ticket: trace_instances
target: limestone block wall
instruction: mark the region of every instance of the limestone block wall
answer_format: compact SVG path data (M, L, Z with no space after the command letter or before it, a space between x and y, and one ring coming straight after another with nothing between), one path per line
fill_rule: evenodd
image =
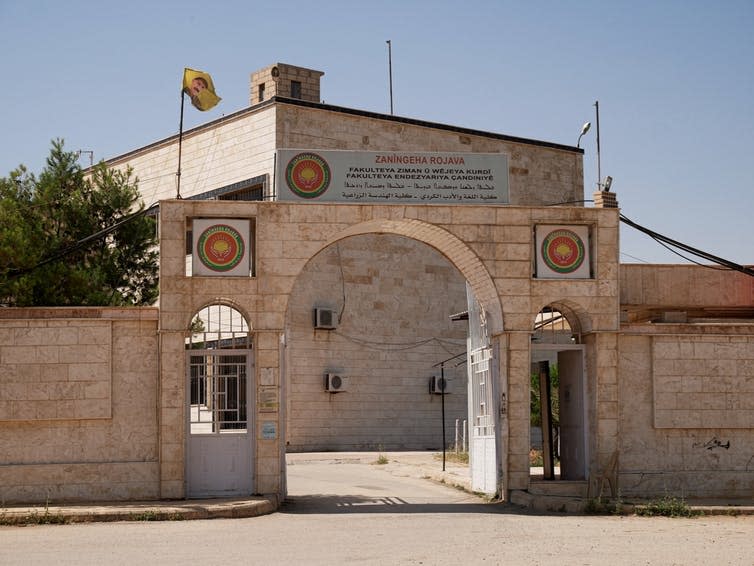
M259 95L263 93L265 100L275 96L292 97L291 81L299 81L301 88L300 99L316 103L320 102L320 79L324 72L304 68L282 63L277 63L252 73L250 84L250 104L257 104L263 101ZM262 92L259 89L263 85Z
M157 309L62 308L58 309L0 309L0 498L5 502L36 502L153 499L159 497L157 448Z
M395 121L378 114L276 100L245 109L184 132L182 148L180 194L185 198L260 176L268 180L265 196L274 200L273 187L274 151L279 148L332 149L344 150L506 153L509 159L510 204L536 206L579 202L583 197L583 176L582 153L566 147L478 133L470 130L438 128L415 121ZM139 180L140 194L147 205L166 199L175 198L177 193L178 145L177 135L109 160L108 164L118 168L132 167Z
M624 325L620 338L619 416L620 484L622 493L648 496L669 494L688 497L750 497L754 489L754 374L754 324L646 325Z
M651 265L625 264L621 266L620 282L621 304L625 307L638 306L649 308L660 306L666 309L688 309L699 308L716 309L734 307L751 309L754 304L754 279L744 274L728 270L717 270L691 265Z
M267 405L256 413L256 490L263 493L281 490L285 436L261 437L262 424L284 432L286 423L285 364L305 363L281 353L280 338L285 335L287 321L299 316L310 321L312 305L306 304L303 314L292 306L299 297L294 291L312 258L324 250L334 254L333 244L368 234L391 234L415 240L436 249L468 280L488 314L488 325L501 354L497 364L502 394L506 393L506 415L502 427L501 443L506 489L527 489L528 479L530 334L537 314L543 305L562 303L578 314L585 332L597 335L617 332L618 324L617 209L428 205L423 206L204 201L180 201L161 202L161 306L162 366L161 373L163 426L181 430L171 438L185 435L174 403L184 389L183 339L193 314L205 305L225 299L246 315L255 337L257 399L280 399L280 405ZM189 218L226 216L255 219L256 277L190 277L185 274L186 229ZM533 277L534 255L533 226L539 222L562 224L574 223L590 225L595 276L581 280L538 280ZM181 496L183 444L162 445L162 496ZM590 380L614 380L617 361L615 338L595 342L606 350L598 354ZM597 430L614 431L614 419L597 420ZM394 337L398 343L414 341L414 329ZM285 336L286 346L292 354L296 345L291 336ZM336 403L348 403L348 393L334 395ZM344 265L344 275L355 272L355 265ZM369 266L359 266L367 279ZM363 317L376 309L364 308ZM333 340L333 333L318 340ZM342 286L336 294L342 301ZM291 426L295 425L292 405ZM608 387L606 395L615 395Z
M371 234L348 238L335 243L312 258L298 277L288 306L288 420L286 444L289 451L442 449L442 398L429 392L428 382L432 375L440 376L439 363L456 355L462 356L448 362L444 374L451 384L451 393L445 396L447 443L453 444L455 419L465 420L467 412L467 378L465 360L467 321L451 321L449 315L467 310L465 280L454 266L433 248L408 238L386 234ZM314 330L312 310L315 306L331 308L338 314L339 320L336 330ZM348 377L347 391L335 394L325 392L322 376L328 371Z
M276 117L276 146L280 148L301 148L338 150L389 151L427 151L489 153L506 153L509 159L510 204L536 206L578 201L584 198L582 154L544 144L522 143L477 134L467 131L457 131L434 128L416 123L401 123L379 118L379 115L336 112L279 102Z
M585 341L587 345L586 392L588 408L587 417L591 433L588 438L588 449L590 456L590 476L596 474L605 469L615 450L619 448L619 370L618 334L613 332L587 334Z
M274 165L275 105L268 105L250 111L245 110L184 132L181 155L181 194L183 198L227 186L244 180L266 175L270 181ZM131 167L139 179L139 191L147 207L162 200L175 198L177 193L176 173L178 168L178 142L175 136L107 161L110 166L118 168Z

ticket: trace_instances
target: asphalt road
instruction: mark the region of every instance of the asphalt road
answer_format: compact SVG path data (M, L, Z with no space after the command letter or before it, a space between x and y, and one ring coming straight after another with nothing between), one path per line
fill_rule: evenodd
M445 565L455 564L558 565L754 565L754 517L715 516L690 519L563 515L536 515L507 504L491 504L460 490L368 463L301 462L288 468L289 498L276 514L253 518L155 522L134 522L0 527L0 565L184 564L211 565L322 565L345 564L372 565L408 564Z

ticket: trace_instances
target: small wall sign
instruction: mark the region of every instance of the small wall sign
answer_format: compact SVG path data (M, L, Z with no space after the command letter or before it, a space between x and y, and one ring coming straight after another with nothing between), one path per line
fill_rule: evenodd
M569 226L559 225L537 225L535 229L536 261L536 278L591 278L589 227L582 225Z
M277 438L277 423L272 421L266 421L262 423L262 439L269 440L273 440Z

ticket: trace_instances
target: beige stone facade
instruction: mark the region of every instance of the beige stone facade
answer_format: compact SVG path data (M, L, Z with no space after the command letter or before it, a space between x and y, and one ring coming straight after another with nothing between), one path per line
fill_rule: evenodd
M754 451L754 303L754 280L746 275L691 266L622 266L621 301L623 317L619 343L618 432L620 490L627 495L659 495L670 493L683 496L751 498L754 493L752 458Z
M493 339L501 355L495 362L505 384L507 407L504 480L508 489L527 489L529 478L529 373L530 337L534 319L545 304L564 303L583 316L582 325L596 345L592 372L595 391L603 389L602 383L615 383L617 372L616 334L619 327L617 246L617 211L608 209L507 207L326 205L184 201L161 202L161 385L170 394L163 397L163 421L176 431L183 416L174 404L184 397L184 340L192 315L209 302L232 304L247 317L255 337L257 388L275 386L279 392L279 412L258 412L256 426L256 471L258 492L275 492L282 489L284 437L273 441L258 436L264 422L275 422L277 430L286 430L285 408L289 406L292 434L301 419L311 419L313 428L337 409L295 403L296 387L306 388L306 371L294 372L297 364L312 365L315 378L329 361L314 362L311 347L317 340L310 326L305 331L303 317L310 316L313 296L295 292L297 286L303 286L340 241L350 249L358 248L360 235L390 234L420 242L438 250L472 287L475 295L488 313ZM227 278L193 277L184 273L185 241L188 220L201 217L253 218L256 228L257 269L255 278ZM531 273L534 249L532 226L537 223L561 223L566 222L591 225L595 243L595 278L571 282L533 279ZM162 494L181 496L176 490L183 484L181 438L173 438L162 451L175 457L174 463L163 460ZM597 446L615 444L616 415L595 416ZM369 403L368 390L360 403L357 387L326 403L352 403L350 410L363 416L362 403ZM391 386L388 363L370 365L369 381ZM286 384L279 369L286 356L290 375L299 374ZM343 347L330 346L326 355L347 356ZM389 414L390 409L372 392L378 411ZM379 325L367 324L361 332L379 331ZM282 336L290 353L280 353L279 343ZM420 362L425 371L431 370L430 363ZM383 429L385 435L391 434L391 423ZM322 391L302 391L309 397ZM269 377L264 387L261 381L263 374Z
M295 387L303 388L310 399L324 393L312 387L321 366L330 364L311 353L319 338L305 320L313 300L336 301L339 291L328 297L301 290L339 254L352 254L368 244L367 233L386 240L385 250L428 246L440 252L425 253L430 272L453 267L472 287L488 311L499 358L495 360L507 399L500 433L506 491L529 488L529 372L531 324L543 304L563 305L578 317L586 350L586 388L591 474L596 474L618 450L620 489L626 496L676 494L685 496L750 497L752 343L751 280L745 276L684 267L621 266L608 250L616 245L617 210L601 209L499 207L416 207L172 201L162 203L162 299L159 347L156 309L6 309L0 312L3 415L0 427L3 443L2 483L4 501L171 498L185 496L186 417L185 342L192 315L206 303L231 302L249 319L255 344L255 397L266 401L253 412L256 446L254 454L255 492L278 492L285 488L281 454L285 451L286 422L292 423L289 433L343 407L295 406ZM206 216L254 218L257 226L257 277L222 279L190 276L184 271L187 219ZM589 222L599 243L595 278L583 281L539 280L531 277L532 222ZM478 234L479 225L490 226L493 242L459 238L453 234ZM666 312L686 312L688 322L661 322ZM281 434L277 439L262 438L262 429L272 421ZM295 364L313 365L313 380L307 385L306 371ZM341 398L360 395L355 383ZM286 384L286 365L297 378ZM360 273L350 273L351 283L362 281ZM674 292L690 280L689 292ZM715 317L699 318L703 310ZM323 289L338 287L331 280Z
M4 503L58 501L159 499L158 378L158 356L157 309L56 308L52 309L0 309L0 495Z
M287 313L289 393L287 400L286 446L288 451L358 450L407 450L442 449L441 397L429 393L429 381L433 375L440 376L442 360L450 360L441 371L451 384L451 392L444 398L448 441L453 441L455 420L467 420L467 375L465 362L467 323L451 321L450 314L466 311L465 281L458 269L436 250L415 240L388 234L355 236L339 241L312 257L300 273L292 290ZM313 329L312 311L314 307L332 308L337 314L337 329ZM333 396L323 389L323 375L327 373L335 373L348 379L347 391Z
M613 194L598 195L598 207L584 207L581 149L320 104L319 72L278 64L253 74L250 107L184 133L180 199L176 199L177 136L166 139L111 160L113 167L134 167L146 204L160 202L160 305L159 309L0 309L0 500L19 501L183 498L192 493L192 455L187 341L194 316L209 304L231 306L247 321L253 346L249 422L252 493L285 493L284 451L440 448L440 398L426 389L440 362L465 351L469 325L449 317L467 309L466 284L484 311L491 342L497 479L499 493L532 489L530 404L532 363L544 350L533 342L539 314L555 310L565 314L575 342L553 347L564 359L577 360L581 460L577 483L582 490L613 461L621 494L650 497L671 494L684 496L751 497L754 487L751 464L754 393L754 280L742 274L679 266L630 266L618 264L619 211ZM275 201L275 151L284 148L331 150L498 153L508 155L510 205L449 205L281 203ZM195 218L250 220L252 267L248 276L214 277L193 275L187 251ZM537 278L535 230L542 225L586 228L592 271L582 279ZM468 366L455 361L443 368L452 383L446 402L446 428L468 415ZM334 329L314 329L311 313L319 306L337 314ZM330 394L322 384L328 372L348 378L347 390ZM300 100L281 87L301 78Z
M324 74L323 72L281 63L277 63L261 70L252 73L251 80L250 105L258 104L272 97L281 97L292 98L317 103L321 102L320 95L320 79Z
M221 198L247 187L260 187L266 200L274 200L274 166L276 148L312 148L322 150L448 152L507 154L509 161L510 204L531 206L580 203L584 200L582 150L565 146L365 112L320 104L315 105L289 99L272 99L188 131L183 134L181 169L181 197L186 198ZM178 139L174 136L108 161L114 167L131 166L139 178L140 192L147 205L176 197L176 171L178 163Z

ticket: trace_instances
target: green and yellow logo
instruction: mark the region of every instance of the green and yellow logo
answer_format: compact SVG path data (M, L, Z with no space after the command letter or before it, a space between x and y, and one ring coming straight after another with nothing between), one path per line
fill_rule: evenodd
M309 199L316 198L323 194L329 186L331 178L331 172L328 163L321 157L315 153L307 152L298 154L289 161L286 170L286 181L289 188L298 196Z
M245 244L241 234L233 227L221 224L208 227L198 238L197 245L199 258L203 265L214 271L223 272L229 271L238 265L244 256Z
M567 274L574 272L580 267L584 260L585 256L585 247L580 237L571 230L559 229L549 233L543 241L541 251L543 259L550 269L558 273Z

